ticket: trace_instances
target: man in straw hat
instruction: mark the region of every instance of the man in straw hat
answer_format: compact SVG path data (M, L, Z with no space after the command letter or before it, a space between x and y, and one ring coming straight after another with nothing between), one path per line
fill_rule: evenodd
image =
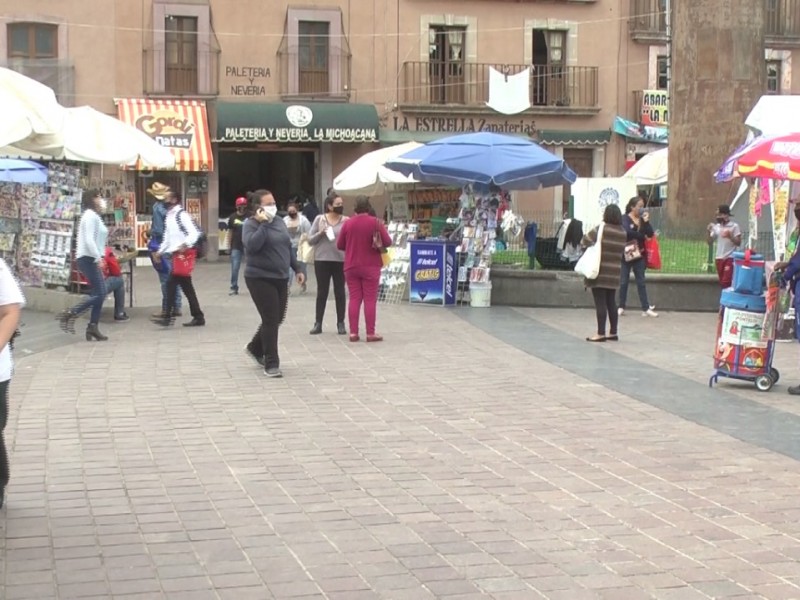
M156 199L152 212L152 220L148 243L148 251L155 270L158 274L162 293L162 302L161 311L154 314L154 318L163 318L167 311L167 282L172 269L172 259L171 254L162 254L160 263L154 260L153 255L157 253L163 241L165 229L165 225L168 208L165 201L172 193L171 187L159 182L154 182L147 192ZM175 295L174 316L181 316L182 296L180 289L176 289Z

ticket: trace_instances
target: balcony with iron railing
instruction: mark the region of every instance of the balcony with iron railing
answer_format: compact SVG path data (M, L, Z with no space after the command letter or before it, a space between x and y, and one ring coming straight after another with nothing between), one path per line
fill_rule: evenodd
M277 54L279 77L279 93L284 100L312 101L334 101L345 102L350 99L351 65L352 57L345 38L325 38L328 42L322 46L314 49L297 44L289 43L289 37L283 39Z
M481 63L444 63L411 61L403 64L400 83L400 105L408 108L423 109L433 112L458 112L461 106L473 113L477 109L489 110L485 105L489 97L490 68L513 76L530 67L529 100L532 106L531 112L575 114L596 114L599 110L599 95L598 68L585 66L540 66Z
M51 88L54 92L60 104L64 106L71 107L75 105L75 92L74 88L75 70L71 61L67 59L48 59L8 58L2 66L22 74Z
M800 0L762 0L764 5L765 39L767 46L771 48L792 47L800 47ZM632 37L638 41L650 43L655 42L667 42L667 25L666 12L667 0L630 0L631 4L630 21L630 29ZM676 0L672 0L673 7Z
M198 50L195 56L180 63L169 59L167 51L163 48L148 48L143 51L143 72L144 94L155 96L202 97L211 97L219 95L220 50L215 48L210 49Z

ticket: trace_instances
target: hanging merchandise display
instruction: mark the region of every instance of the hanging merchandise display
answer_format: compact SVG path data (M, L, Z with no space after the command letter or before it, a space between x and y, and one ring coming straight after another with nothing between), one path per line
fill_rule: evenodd
M382 268L378 299L380 303L390 304L397 304L406 299L407 295L410 264L410 242L416 239L418 230L418 224L390 222L387 228L388 233L392 239L392 245L389 251L391 259L388 265Z
M434 237L439 235L448 218L457 216L459 211L461 190L457 188L432 188L428 189L415 189L408 192L408 204L410 208L411 220L419 224L419 237ZM395 199L399 201L399 196Z

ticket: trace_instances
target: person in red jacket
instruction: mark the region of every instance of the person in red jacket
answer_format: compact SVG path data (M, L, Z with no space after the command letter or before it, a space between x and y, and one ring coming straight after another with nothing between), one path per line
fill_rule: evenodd
M359 320L362 302L366 325L367 342L379 342L384 339L375 332L378 290L383 263L381 253L392 244L392 240L382 222L370 214L372 208L367 196L360 196L356 199L355 216L344 223L336 242L338 249L345 252L344 272L349 292L349 302L348 313L350 325L350 342L359 342ZM376 248L376 240L380 237L380 248Z
M106 247L103 262L102 260L101 267L105 280L106 291L114 293L114 317L115 321L129 321L129 316L124 312L125 300L125 287L120 265L112 248Z

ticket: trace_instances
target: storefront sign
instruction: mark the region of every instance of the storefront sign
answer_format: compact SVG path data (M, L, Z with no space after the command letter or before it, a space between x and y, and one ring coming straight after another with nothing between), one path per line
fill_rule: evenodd
M668 126L669 122L668 103L669 105L668 93L664 90L644 90L642 94L641 119L642 124L648 126L657 126L664 127Z
M613 127L614 132L631 140L663 144L668 144L669 130L665 127L660 127L648 126L630 121L618 116L615 119Z
M247 81L230 85L230 92L232 96L266 96L266 87L261 80L267 79L271 79L271 71L269 67L248 66L225 66L225 76L231 78L243 79Z
M536 133L536 124L534 120L510 119L499 121L491 121L485 118L471 117L402 117L396 116L392 118L395 131L408 131L442 133L488 132L532 135Z
M243 142L247 143L268 142L289 142L306 143L329 142L365 142L365 143L378 141L378 130L373 128L282 128L225 128L223 142Z
M449 244L441 242L411 241L410 258L410 292L409 296L411 304L422 304L443 306L455 304L455 256L456 244Z
M135 126L164 147L186 149L191 148L194 140L194 123L190 120L170 107L162 107L155 110L141 115L135 122Z

